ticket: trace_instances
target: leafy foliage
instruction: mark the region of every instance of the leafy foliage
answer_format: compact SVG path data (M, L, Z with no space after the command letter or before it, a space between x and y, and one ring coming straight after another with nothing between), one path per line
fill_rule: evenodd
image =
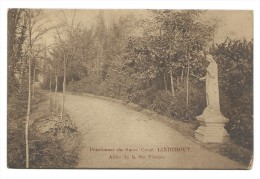
M132 102L177 120L195 123L195 117L201 113L205 107L205 83L199 80L205 73L208 64L201 52L212 44L213 35L217 29L218 23L212 19L205 20L205 11L184 10L180 11L160 10L148 11L150 16L139 19L132 15L123 16L112 21L110 25L106 24L103 10L98 14L95 24L87 28L80 23L73 25L67 25L62 32L62 39L57 37L50 51L43 48L43 44L35 43L38 38L46 30L44 24L41 30L33 35L32 62L32 69L41 68L40 72L43 77L42 88L54 90L56 76L58 80L58 90L62 91L64 69L66 69L66 83L68 90L81 93L85 92L122 99L126 102ZM253 41L227 39L225 42L212 46L210 52L218 64L221 108L222 113L230 120L226 127L232 138L240 145L252 149L253 137ZM28 86L28 32L25 28L28 24L27 17L27 10L13 9L8 11L8 18L13 20L8 21L8 132L8 159L10 167L19 167L24 166L24 117L26 113ZM57 167L68 166L76 161L76 156L62 148L64 141L53 138L55 132L51 131L44 136L53 140L34 141L32 159L41 158L41 160L34 161L33 165L37 167ZM36 21L38 12L34 10L31 17ZM71 133L69 130L65 130L65 136L69 138ZM38 102L33 101L35 111ZM41 157L48 155L52 151L52 154L45 158ZM64 155L58 156L60 150ZM65 67L62 65L65 59ZM53 151L49 148L53 146Z
M69 125L60 124L55 126L55 128L50 128L45 132L41 134L38 130L38 126L41 124L47 125L49 121L53 121L55 117L53 112L49 111L54 108L53 105L49 105L46 97L40 93L36 93L33 102L34 104L31 117L32 123L30 127L30 158L31 168L66 168L73 167L77 163L78 159L78 153L80 145L81 136L79 132L73 127ZM26 100L27 96L21 96L21 98L17 99L10 99L8 111L9 113L8 124L8 167L13 168L25 168L25 149L24 145L25 141L23 119L26 112ZM20 113L13 112L16 110L21 110ZM21 99L23 97L26 99Z
M201 114L206 105L205 94L205 83L198 79L205 76L206 68L208 64L201 53L205 48L209 48L214 33L218 25L214 20L210 21L204 21L204 15L205 11L176 11L160 10L158 11L153 11L154 20L146 19L141 20L142 26L136 26L139 30L138 35L122 35L124 31L128 31L129 26L125 23L131 24L134 22L126 21L123 24L114 22L113 25L102 32L102 40L106 44L103 48L104 52L102 61L105 65L101 68L102 77L91 72L80 80L69 83L69 90L77 92L85 92L117 98L136 103L143 107L155 110L157 112L179 120L191 121L196 119L195 117ZM242 146L252 148L252 115L253 111L252 96L253 79L252 72L253 41L248 42L245 40L233 40L227 39L226 41L211 47L210 52L214 57L218 64L219 72L221 111L231 121L225 126L233 139Z
M213 52L219 65L219 76L221 105L223 113L230 119L227 128L233 138L240 144L249 148L253 148L253 41L239 40L234 40L226 39L226 41L222 43L217 45Z
M65 150L65 138L57 140L54 136L48 135L35 138L35 132L31 125L40 116L52 115L50 111L46 110L44 114L37 114L39 111L39 107L44 99L45 99L42 95L33 91L36 91L35 79L38 74L45 75L38 69L41 69L47 73L51 73L48 64L46 66L42 65L48 61L46 50L46 45L41 42L43 35L53 28L47 21L44 10L28 9L10 9L8 12L8 119L7 123L8 131L8 167L15 168L25 168L26 153L25 148L26 143L25 140L25 117L27 112L28 102L31 101L29 111L35 114L28 114L29 122L29 148L31 156L30 160L31 164L30 167L38 168L59 167L67 167L75 163L77 154L75 149ZM76 137L70 135L72 137L67 141L72 141L76 139ZM32 100L28 97L28 93L32 92ZM67 131L67 136L68 138L71 131ZM29 72L29 65L31 68L31 72ZM32 81L29 81L29 76L31 77ZM29 87L29 82L34 85L30 86ZM37 141L35 146L34 139ZM41 108L48 106L48 105L40 107Z

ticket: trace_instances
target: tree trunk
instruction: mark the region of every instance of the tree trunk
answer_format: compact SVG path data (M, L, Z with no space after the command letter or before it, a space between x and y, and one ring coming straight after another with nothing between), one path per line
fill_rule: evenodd
M35 79L36 67L36 63L34 67L33 77L33 81L32 85L33 83L32 88L32 98L34 98L35 88Z
M28 103L27 110L26 121L25 134L26 150L26 168L29 168L29 126L30 114L31 98L31 58L30 56L32 55L29 55L29 79L28 96Z
M26 153L26 168L29 168L29 126L30 116L31 100L31 60L32 50L31 33L31 13L29 9L29 63L28 61L29 67L29 74L28 91L28 102L27 111L26 120L25 133L25 137Z
M98 79L99 73L99 54L98 57L96 60L96 73Z
M184 80L183 81L184 71L182 67L181 76L181 82L185 81Z
M99 79L99 77L101 73L100 70L100 65L102 62L104 48L103 50L103 45L104 43L102 39L99 45L99 51L97 60L96 64L97 62L97 73L96 71L97 75L98 81Z
M171 87L172 95L175 96L174 85L173 76L172 67L170 71Z
M52 90L52 78L50 78L49 88L50 90L50 94Z
M166 75L164 71L163 76L164 79L165 91L169 90L167 88L167 86Z
M64 69L64 73L63 86L63 90L62 101L61 116L61 120L63 120L64 107L65 99L66 85L66 61L65 50L64 52L64 59L63 63Z
M20 80L21 78L19 89L21 91L23 86L24 76L25 74L24 67L25 69L24 65L25 67L24 62L23 63L21 59L21 64L22 62L20 73L21 71L20 76L21 74Z
M189 80L190 66L190 57L189 52L187 52L188 54L188 67L187 71L186 84L187 89L186 92L186 107L188 107L189 103Z
M20 21L14 20L10 20L13 19L15 19L20 17L20 15L18 16L19 13L17 12L20 10L16 9L9 9L8 12L8 19L10 19L9 21L8 24L8 60L8 83L10 83L10 80L14 80L15 78L15 52L14 47L16 43L15 44L16 38L16 31L18 28L18 22Z
M58 81L57 72L55 72L55 87L54 100L54 104L55 110L58 114L57 104L56 97L57 93Z

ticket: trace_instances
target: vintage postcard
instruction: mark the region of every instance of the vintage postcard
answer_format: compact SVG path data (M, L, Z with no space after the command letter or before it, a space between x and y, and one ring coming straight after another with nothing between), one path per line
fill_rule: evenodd
M8 168L95 168L116 169L120 168L133 169L251 169L253 160L253 11L244 10L133 10L43 9L8 9L8 152Z

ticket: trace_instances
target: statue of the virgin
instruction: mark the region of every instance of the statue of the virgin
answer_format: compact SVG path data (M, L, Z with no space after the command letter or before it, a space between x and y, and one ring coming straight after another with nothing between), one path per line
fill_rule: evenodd
M203 78L201 78L201 80L205 79L206 81L206 97L207 107L204 109L203 114L203 115L220 113L219 93L218 76L218 66L214 59L213 59L212 55L208 54L206 55L206 59L209 63L209 64L207 68L206 76Z

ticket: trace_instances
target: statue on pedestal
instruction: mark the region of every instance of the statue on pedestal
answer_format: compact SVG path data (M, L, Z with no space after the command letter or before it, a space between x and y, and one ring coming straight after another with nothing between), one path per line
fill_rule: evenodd
M202 115L196 117L198 121L199 121L201 126L195 131L195 138L202 142L208 143L206 142L219 143L224 141L228 138L228 134L224 127L226 125L224 124L228 122L228 119L224 117L221 113L220 108L219 94L218 77L218 68L217 64L211 55L208 53L205 57L209 64L207 68L207 72L205 77L200 79L202 80L206 79L206 98L207 106L204 110L202 114Z

